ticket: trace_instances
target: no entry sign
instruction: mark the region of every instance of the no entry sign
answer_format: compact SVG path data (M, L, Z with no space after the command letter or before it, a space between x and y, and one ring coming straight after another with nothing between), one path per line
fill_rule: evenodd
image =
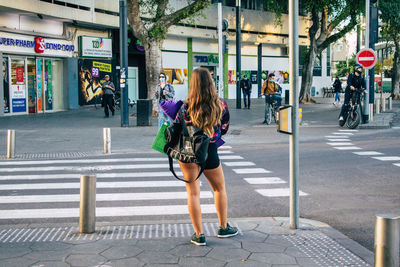
M361 65L366 69L370 69L374 67L377 62L377 57L376 53L373 49L367 48L368 49L363 49L358 52L356 58L357 63Z

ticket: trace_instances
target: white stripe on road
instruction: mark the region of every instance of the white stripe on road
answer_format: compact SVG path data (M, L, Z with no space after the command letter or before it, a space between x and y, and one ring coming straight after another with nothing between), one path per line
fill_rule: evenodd
M169 164L136 164L132 165L113 165L91 166L57 166L51 167L53 166L43 167L32 167L10 168L0 168L0 172L26 172L49 171L75 171L79 172L86 171L103 171L131 169L139 169L162 168L169 168Z
M156 206L112 207L96 207L96 217L110 217L119 216L123 217L130 216L163 215L188 214L188 210L187 205L167 205L163 206ZM4 210L0 210L0 219L21 219L54 218L75 218L79 217L79 208L60 208L56 209L24 209ZM216 213L214 204L203 204L201 208L202 213Z
M39 175L0 175L0 181L3 180L33 180L54 179L71 179L80 178L80 174L41 174ZM101 179L104 178L127 178L150 177L173 177L172 173L169 171L165 172L155 172L125 173L100 173L96 174L96 177ZM182 172L176 172L177 175L182 176Z
M340 129L339 132L358 132L358 130L350 129L346 130L348 129Z
M276 188L272 189L256 189L255 191L264 196L269 197L286 197L290 196L290 188ZM299 192L299 196L307 196L308 194L304 192L300 191Z
M336 146L345 146L349 145L349 146L351 145L352 146L355 144L348 142L335 142L333 143L326 143L329 145L334 146L338 145Z
M240 156L230 155L222 155L224 156L220 156L218 157L222 160L239 160L244 159L244 158Z
M345 141L343 142L352 141L349 139L327 139L328 141L333 142L342 142Z
M355 135L353 133L343 132L335 132L331 134L337 135L341 135L345 136L350 135Z
M400 129L400 127L392 127L392 129L396 129L396 130Z
M0 166L17 165L34 165L57 164L70 164L87 163L91 165L94 164L110 163L127 162L145 162L149 161L151 162L164 161L168 161L168 157L164 157L160 158L122 158L114 159L116 158L108 159L75 159L53 160L40 160L12 161L14 160L8 161L0 161Z
M182 192L163 192L141 193L124 193L104 194L96 193L96 201L121 201L144 200L160 200L183 199L187 199L187 192L186 191ZM80 194L66 194L64 195L33 195L11 196L0 196L0 204L25 203L39 203L62 202L80 202ZM213 195L211 191L200 191L200 198L213 198Z
M252 166L256 165L255 163L246 161L241 161L243 162L225 162L223 163L227 166L233 167L242 166Z
M344 146L340 147L332 147L339 150L361 150L361 149L360 147L352 146Z
M257 178L243 178L250 184L280 184L285 183L287 182L283 180L278 177L261 177Z
M380 155L384 154L379 152L373 151L363 151L359 152L352 152L355 154L363 156L370 156L376 155Z
M97 182L96 185L97 188L136 188L157 187L178 187L185 186L185 183L180 181L137 181L133 182ZM1 184L0 190L16 190L49 189L75 189L80 188L80 183L37 183L33 184Z
M223 151L218 151L218 154L233 154L233 152L228 150L221 150Z
M227 145L222 145L222 146L217 149L232 149L232 147Z
M381 157L372 157L372 158L383 161L399 161L400 159L400 157L396 156L385 156Z
M400 167L400 163L393 163L393 165Z
M243 169L233 169L234 172L238 174L246 174L263 173L269 173L271 172L262 168L245 168Z
M334 135L336 136L325 136L325 138L350 138L347 136L340 136Z

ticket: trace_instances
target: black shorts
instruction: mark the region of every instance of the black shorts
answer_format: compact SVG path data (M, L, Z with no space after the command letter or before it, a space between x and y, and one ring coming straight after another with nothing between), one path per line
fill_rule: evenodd
M216 143L210 143L208 149L208 156L205 165L205 170L214 169L218 167L219 167L220 163L220 158L219 160L217 145Z

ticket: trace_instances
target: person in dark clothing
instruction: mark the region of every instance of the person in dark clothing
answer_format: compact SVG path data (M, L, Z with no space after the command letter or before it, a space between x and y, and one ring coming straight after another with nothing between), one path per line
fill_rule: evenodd
M350 100L353 96L358 98L357 100L359 101L360 94L366 87L365 79L362 76L362 69L363 69L361 65L357 64L354 68L354 73L349 75L347 81L347 85L345 90L345 94L344 103L341 110L339 117L339 123L342 127L343 126L345 121L344 116L349 107Z
M338 77L336 77L334 82L333 84L335 96L335 100L333 104L333 105L338 106L340 102L340 94L342 90L342 87L341 82Z
M251 81L247 78L247 75L244 75L242 80L240 82L240 88L241 88L243 92L243 97L245 109L246 108L250 109L250 98L252 85ZM246 97L247 99L247 104L246 101Z
M109 117L109 109L111 110L112 114L113 117L114 115L114 99L115 87L113 83L110 80L109 74L105 76L105 81L102 85L103 94L104 102L104 107L105 117Z

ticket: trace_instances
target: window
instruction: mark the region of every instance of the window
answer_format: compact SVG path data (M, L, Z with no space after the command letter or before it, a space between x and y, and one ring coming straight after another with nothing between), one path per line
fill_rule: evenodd
M343 45L341 44L337 44L336 47L336 51L339 52L343 51Z

